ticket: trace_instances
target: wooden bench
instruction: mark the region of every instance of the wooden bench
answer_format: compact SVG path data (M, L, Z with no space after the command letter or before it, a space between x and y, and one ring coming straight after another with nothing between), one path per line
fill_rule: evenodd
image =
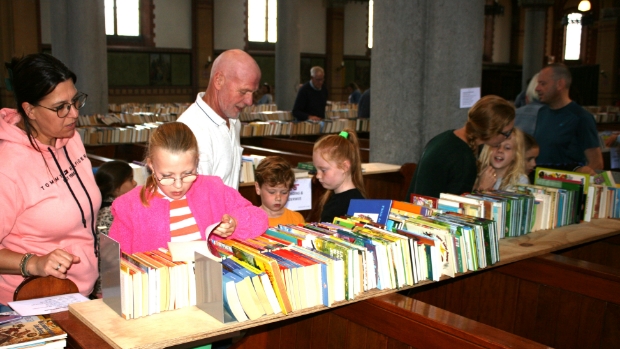
M252 329L243 339L233 345L230 349L309 348L374 348L378 349L401 348L545 348L548 347L498 329L463 317L396 293L356 303L316 315L294 319Z
M505 331L557 348L620 348L620 269L577 259L558 254L549 254L524 260L472 275L461 279L411 290L410 296L443 309L498 328ZM596 243L587 248L591 251L593 246L602 244Z

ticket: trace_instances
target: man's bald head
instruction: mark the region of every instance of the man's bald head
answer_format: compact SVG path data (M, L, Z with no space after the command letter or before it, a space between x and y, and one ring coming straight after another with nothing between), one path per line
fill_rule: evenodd
M216 58L213 64L211 74L211 79L205 95L203 99L219 116L225 119L238 117L240 111L247 106L252 105L252 93L258 89L261 76L260 68L254 59L248 54L242 50L235 49L224 52Z

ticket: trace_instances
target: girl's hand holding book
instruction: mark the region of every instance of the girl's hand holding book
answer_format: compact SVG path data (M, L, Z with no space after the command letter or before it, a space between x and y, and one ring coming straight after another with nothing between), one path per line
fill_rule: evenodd
M227 214L224 214L222 218L221 222L213 231L213 233L223 238L226 238L233 234L233 233L236 228L237 223L235 219L231 216Z

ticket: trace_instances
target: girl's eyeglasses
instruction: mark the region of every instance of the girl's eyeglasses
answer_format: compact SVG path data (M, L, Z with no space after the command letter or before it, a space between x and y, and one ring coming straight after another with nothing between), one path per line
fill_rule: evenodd
M167 177L157 178L154 173L153 176L160 184L164 186L168 186L174 184L178 180L179 180L183 183L189 183L194 182L197 178L197 174L191 174L183 176L179 178Z

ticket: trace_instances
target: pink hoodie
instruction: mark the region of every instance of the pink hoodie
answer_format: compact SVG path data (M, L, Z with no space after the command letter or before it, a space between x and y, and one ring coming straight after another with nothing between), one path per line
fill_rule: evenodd
M62 249L81 258L80 262L72 265L67 274L70 279L75 282L81 293L86 296L90 294L98 274L97 259L94 253L94 238L91 231L92 218L89 200L70 164L69 159L75 167L92 203L95 219L101 203L101 195L94 179L91 164L86 155L85 149L77 132L71 138L57 139L54 149L37 141L41 153L33 148L24 131L14 125L22 118L14 109L1 109L0 114L0 182L0 250L5 248L18 253L30 252L39 255L45 255L56 249ZM0 303L5 304L12 300L14 291L23 279L21 275L0 274ZM68 181L70 187L79 202L79 207L61 175L58 167L49 150L53 152ZM86 223L86 229L82 222L81 206ZM65 146L70 158L64 153Z

